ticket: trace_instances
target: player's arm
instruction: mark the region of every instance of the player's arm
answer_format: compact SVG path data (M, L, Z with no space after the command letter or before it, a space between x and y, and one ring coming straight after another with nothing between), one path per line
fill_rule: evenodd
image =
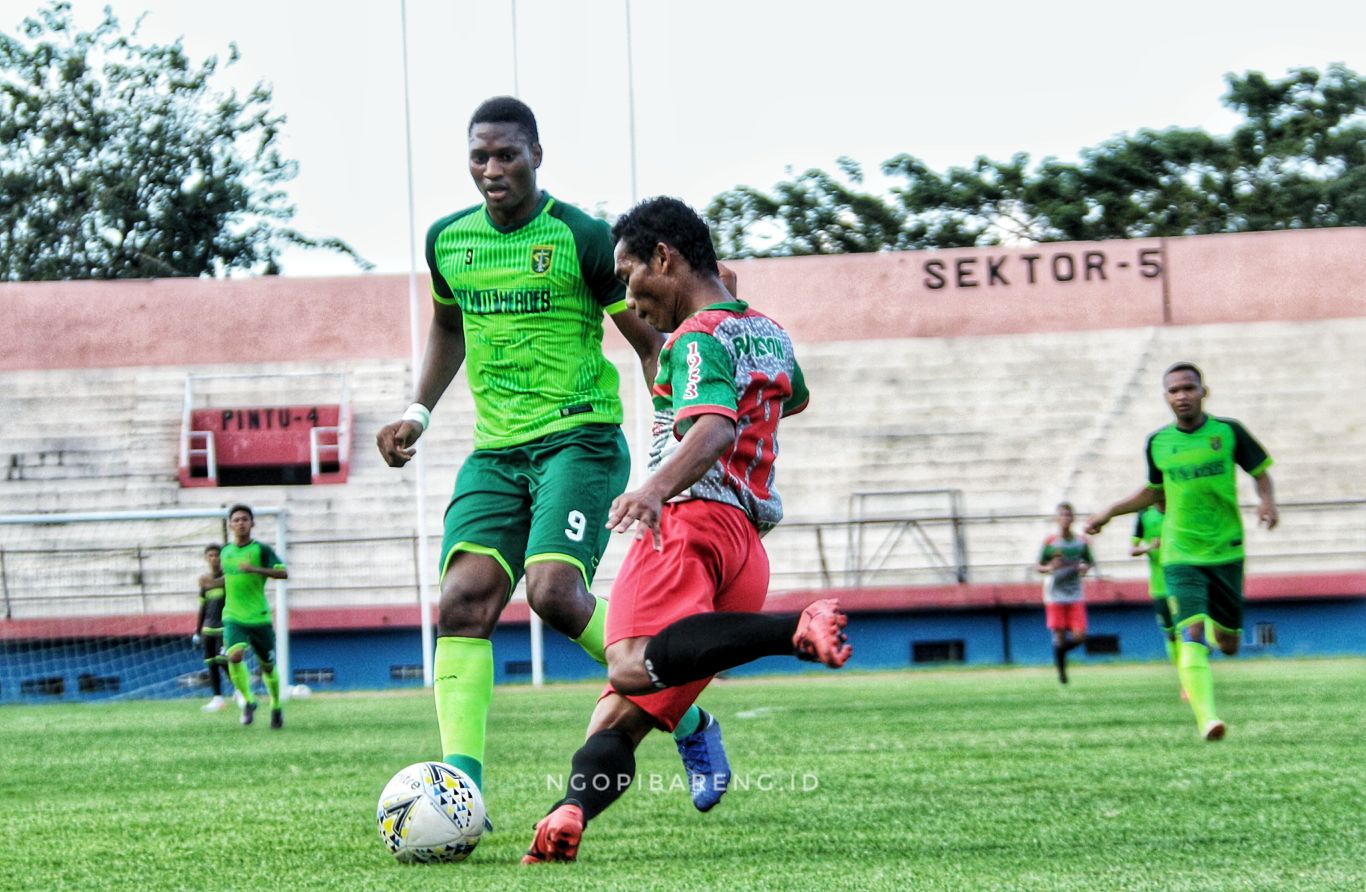
M465 342L461 312L457 304L434 300L434 310L414 401L429 410L434 408L462 365L465 357ZM415 455L414 445L425 429L422 422L408 416L381 427L377 435L377 447L390 467L401 467Z
M650 326L622 304L620 309L610 315L615 326L631 346L640 360L648 393L653 388L658 372L658 358L666 337Z
M1269 470L1263 470L1261 474L1254 477L1259 503L1258 514L1259 522L1269 530L1273 529L1278 525L1279 517L1274 491L1274 486Z
M1047 541L1042 549L1036 565L1037 572L1041 574L1046 574L1051 573L1057 564L1057 556L1053 554L1052 550Z
M1156 502L1159 490L1148 485L1138 490L1126 498L1116 502L1103 511L1090 516L1087 520L1084 530L1088 535L1097 535L1109 521L1118 516L1143 510Z
M656 550L663 549L660 534L660 516L663 504L702 478L707 472L735 442L736 428L734 420L718 413L697 415L675 451L641 487L618 496L610 506L607 526L615 532L626 532L634 525L651 532Z
M192 634L192 638L197 643L203 626L207 605L205 594L207 587L204 582L209 578L206 576L200 576L199 605L195 625Z
M1279 517L1274 492L1274 486L1268 470L1273 461L1262 445L1238 422L1229 420L1235 436L1234 461L1254 478L1259 499L1258 517L1260 523L1270 530L1278 524Z
M1084 543L1079 562L1077 567L1079 575L1085 576L1095 565L1094 557L1091 551L1089 541Z

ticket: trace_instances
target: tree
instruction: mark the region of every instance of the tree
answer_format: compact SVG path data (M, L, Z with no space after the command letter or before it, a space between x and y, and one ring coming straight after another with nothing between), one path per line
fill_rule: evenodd
M54 2L21 24L18 38L0 34L0 280L104 279L226 275L235 271L279 273L279 253L288 246L334 250L351 256L363 269L370 265L337 238L310 238L288 226L296 211L281 187L297 175L297 165L281 156L276 143L285 117L270 113L271 90L259 83L245 96L213 90L210 83L219 66L216 55L196 65L186 55L179 40L167 47L138 43L136 27L127 35L108 7L100 24L88 33L77 29L68 2ZM235 45L230 45L229 66L239 58Z
M1342 64L1324 70L1296 69L1277 81L1256 72L1227 76L1228 90L1222 101L1245 119L1228 136L1215 136L1198 129L1139 130L1081 150L1075 164L1047 157L1035 167L1023 152L1004 162L979 156L971 165L937 173L912 155L901 154L883 163L881 172L897 181L886 199L853 191L818 169L776 186L772 196L746 186L718 195L706 209L722 255L736 257L995 245L1004 242L1035 242L1164 236L1366 224L1366 81ZM841 158L846 176L858 166Z

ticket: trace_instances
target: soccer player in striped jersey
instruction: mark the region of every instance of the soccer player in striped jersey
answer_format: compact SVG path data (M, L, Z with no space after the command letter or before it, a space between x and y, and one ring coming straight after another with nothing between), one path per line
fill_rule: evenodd
M759 537L780 522L783 511L774 476L779 420L804 409L809 396L788 335L777 323L733 297L722 283L707 225L677 199L657 198L642 202L614 225L616 275L626 284L628 304L655 329L672 332L662 351L654 390L654 442L647 481L614 501L606 524L617 533L635 530L636 536L612 589L606 631L609 683L591 717L586 741L574 755L565 795L540 822L523 864L575 860L585 825L622 796L635 772L635 748L651 729L672 730L714 674L767 655L790 655L840 668L852 653L843 632L847 619L835 600L817 601L799 615L760 614L767 591L770 565Z
M203 647L203 658L213 697L201 708L205 712L218 712L224 707L221 667L227 662L222 654L223 642L223 612L225 597L223 573L220 561L221 546L213 544L204 548L204 558L208 566L208 573L199 576L199 607L192 641L194 645Z
M1087 622L1082 580L1095 563L1086 536L1076 535L1072 527L1074 520L1074 508L1068 501L1057 504L1055 516L1058 531L1048 536L1043 544L1037 566L1038 573L1045 574L1044 596L1046 625L1052 636L1054 659L1060 684L1068 684L1066 653L1086 642Z
M617 371L602 352L603 316L609 317L642 362L647 387L654 379L662 337L627 309L624 286L615 277L608 225L538 188L537 175L543 152L533 111L514 97L495 97L474 111L467 130L469 171L484 201L435 222L425 240L435 308L414 402L402 418L381 428L376 444L389 466L406 465L441 396L463 364L475 406L474 452L462 464L445 518L435 661L435 701L445 761L463 770L483 788L487 715L495 676L490 636L507 601L524 575L530 608L604 666L605 601L589 593L593 577L610 536L604 525L611 500L623 490L630 473ZM691 777L704 779L694 790L694 804L705 811L721 797L728 771L715 720L696 708L683 718L677 743Z
M1178 673L1201 734L1208 741L1223 739L1227 725L1216 715L1206 630L1208 623L1223 654L1234 655L1240 647L1243 612L1244 529L1237 502L1236 469L1241 468L1254 479L1259 500L1258 522L1273 530L1279 518L1270 471L1272 460L1263 447L1237 420L1207 415L1202 406L1208 392L1199 369L1190 362L1179 362L1168 368L1163 377L1164 394L1176 421L1149 436L1144 453L1149 472L1147 486L1090 518L1085 531L1096 534L1115 516L1140 511L1156 502L1160 492L1166 505L1160 554L1168 596L1174 605L1174 625L1180 635Z

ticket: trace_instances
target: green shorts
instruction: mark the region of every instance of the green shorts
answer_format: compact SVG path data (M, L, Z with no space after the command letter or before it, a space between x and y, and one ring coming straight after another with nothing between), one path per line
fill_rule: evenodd
M579 568L588 587L611 536L605 526L609 505L623 490L629 477L630 461L625 439L618 425L589 424L513 447L475 450L462 464L445 518L440 570L443 577L455 553L463 551L493 556L509 575L509 597L529 563L550 560L567 562Z
M1164 565L1164 573L1176 628L1180 629L1207 619L1227 632L1241 632L1243 620L1243 560L1214 565Z
M224 620L224 654L230 653L235 649L250 646L265 670L275 663L275 652L276 639L272 624L248 625Z

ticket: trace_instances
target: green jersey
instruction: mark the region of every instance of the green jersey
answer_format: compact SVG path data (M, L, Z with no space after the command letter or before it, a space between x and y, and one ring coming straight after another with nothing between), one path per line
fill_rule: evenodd
M1145 449L1149 488L1164 490L1166 515L1163 525L1161 560L1163 564L1212 565L1240 561L1244 556L1242 519L1237 504L1236 467L1240 467L1256 478L1271 466L1272 460L1260 444L1235 420L1209 416L1196 431L1182 432L1174 423L1150 435Z
M225 545L221 551L220 558L225 584L225 600L222 620L243 625L256 625L269 624L271 620L270 608L265 593L267 577L241 570L245 565L278 569L285 569L284 563L270 546L254 540L240 547L232 543Z
M435 301L460 307L466 352L465 367L476 410L475 449L515 446L588 423L622 423L617 370L602 354L603 315L625 310L625 286L615 277L612 242L608 225L543 193L539 208L528 222L510 229L495 224L482 204L436 221L427 234L426 253Z
M1136 515L1136 521L1132 541L1133 545L1139 546L1162 538L1162 529L1165 516L1157 505L1151 505ZM1159 550L1153 550L1146 553L1150 571L1150 579L1149 592L1151 597L1166 597L1166 585Z

